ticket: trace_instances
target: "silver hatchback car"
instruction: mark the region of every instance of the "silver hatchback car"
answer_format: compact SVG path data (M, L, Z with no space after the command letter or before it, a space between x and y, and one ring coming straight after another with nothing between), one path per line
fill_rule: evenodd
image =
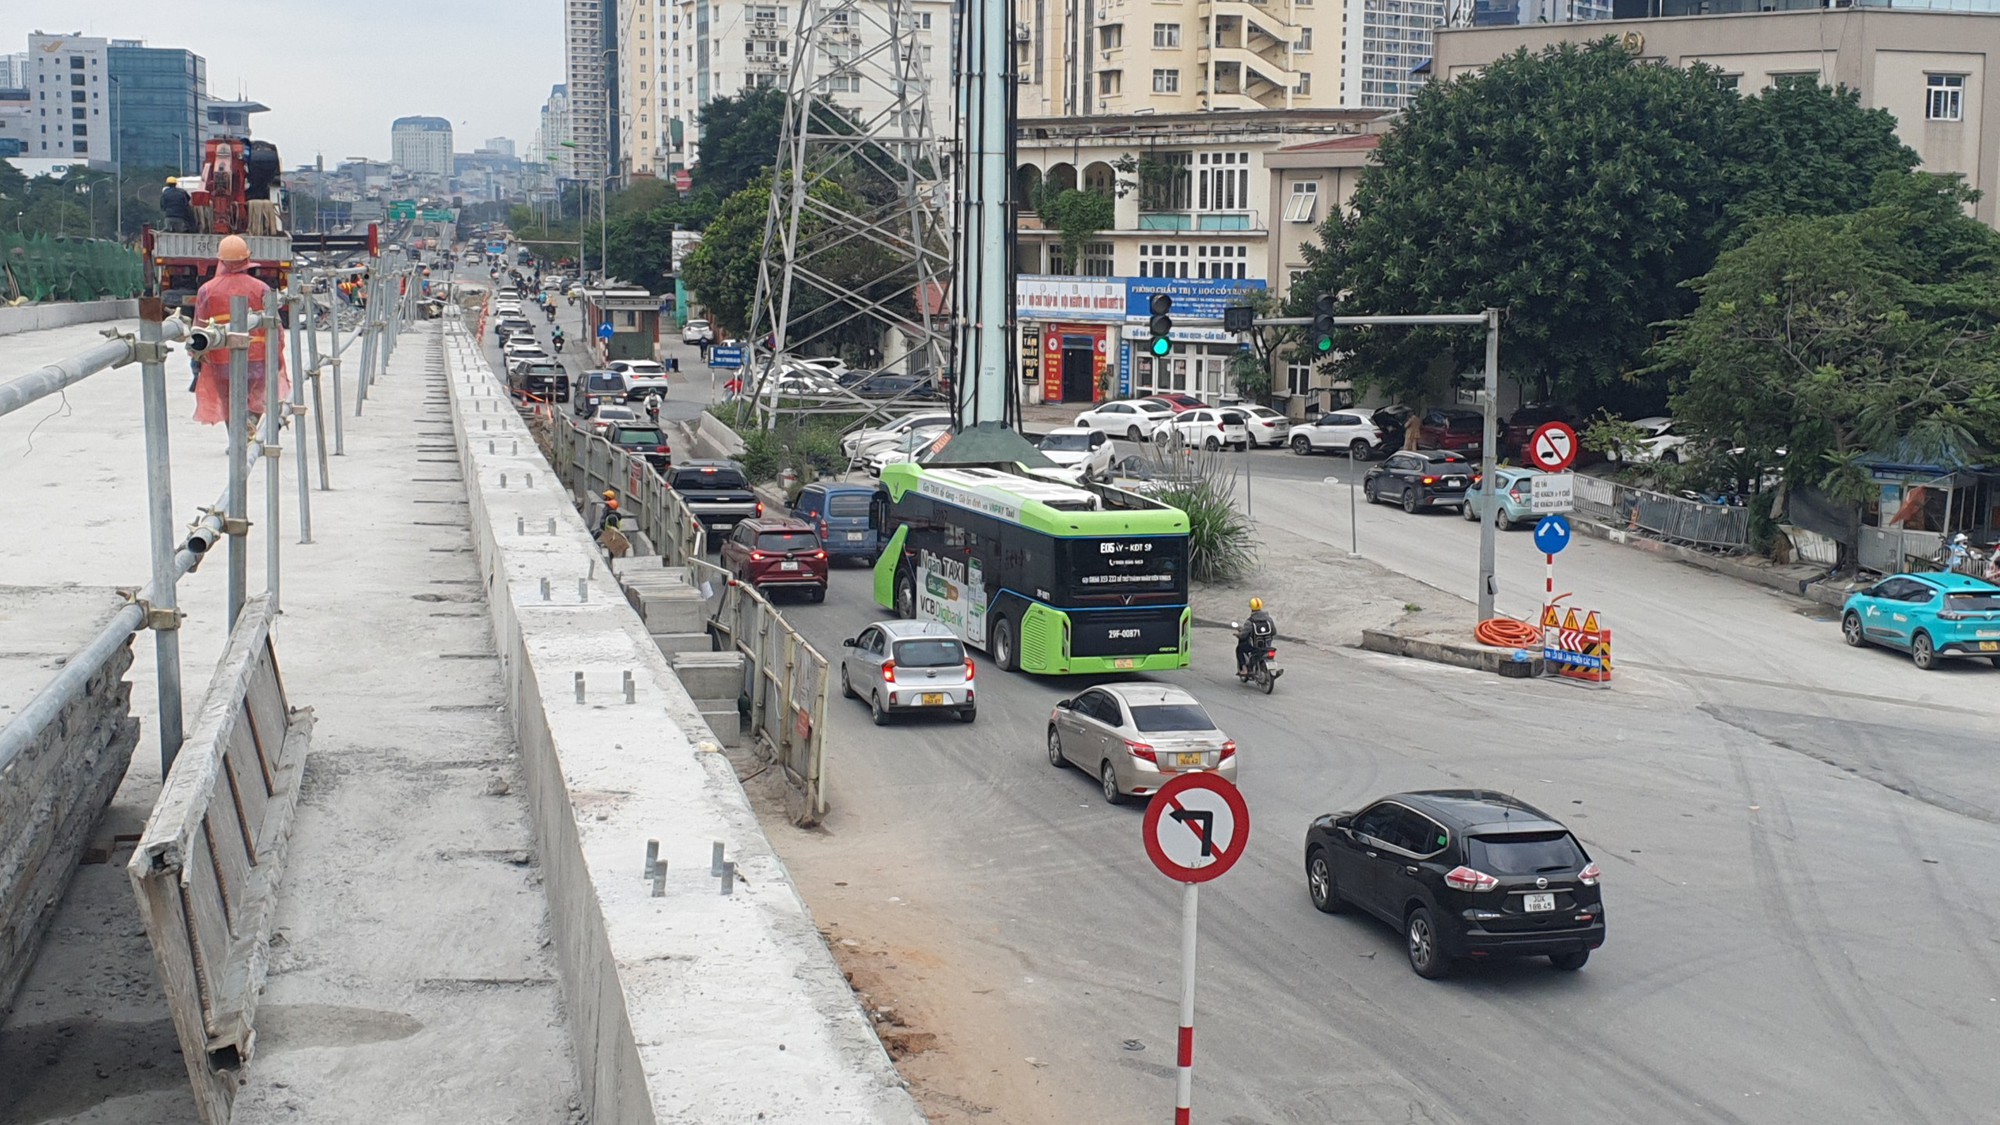
M1237 747L1193 696L1180 688L1151 683L1125 683L1096 686L1055 704L1046 733L1049 763L1059 768L1072 763L1096 773L1106 801L1115 804L1130 796L1149 796L1174 775L1182 772L1213 771L1234 783L1237 771Z
M870 625L855 637L844 640L840 676L843 696L865 700L877 725L885 725L892 713L952 711L964 723L976 718L975 670L960 641L944 626L934 622L891 620Z

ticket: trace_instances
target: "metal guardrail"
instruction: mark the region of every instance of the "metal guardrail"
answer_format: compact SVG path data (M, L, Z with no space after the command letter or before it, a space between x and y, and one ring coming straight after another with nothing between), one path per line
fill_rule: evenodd
M690 579L711 598L710 631L719 643L743 655L748 667L749 716L752 736L762 738L793 784L805 793L805 814L796 822L805 828L817 824L827 810L824 788L824 721L827 708L829 661L785 621L783 615L753 587L738 582L718 566L696 558L688 563Z
M744 656L748 669L746 688L752 737L761 738L806 800L802 826L816 824L825 813L823 728L827 705L828 661L759 593L706 560L706 533L686 504L642 458L631 456L600 436L584 433L555 411L547 417L553 465L569 487L593 497L610 488L618 491L628 533L634 522L668 565L686 567L691 582L705 594L712 637Z
M1669 541L1701 547L1728 549L1748 548L1750 510L1747 506L1710 504L1625 485L1579 473L1575 478L1575 510L1597 521L1629 530L1647 532Z
M1859 529L1856 556L1857 563L1863 569L1884 575L1907 571L1925 571L1937 569L1936 561L1942 552L1943 536L1939 532L1865 526Z
M313 722L311 709L290 707L269 633L276 607L268 594L249 600L233 629L222 660L127 867L154 954L202 1121L207 1125L227 1125L236 1090L255 1047L253 1013L265 974L270 930Z

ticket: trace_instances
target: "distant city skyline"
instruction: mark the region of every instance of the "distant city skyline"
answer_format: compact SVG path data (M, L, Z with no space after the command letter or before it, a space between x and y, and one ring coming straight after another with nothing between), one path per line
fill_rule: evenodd
M562 78L562 16L559 4L504 4L481 6L476 17L382 0L355 0L332 7L253 0L215 0L202 6L196 19L189 9L128 0L92 0L87 6L53 0L11 0L0 7L0 54L24 51L32 32L140 39L150 46L183 48L205 58L210 95L231 100L241 93L271 107L252 122L256 136L276 142L288 168L310 163L321 154L329 167L356 156L388 160L391 121L417 113L446 117L462 139L534 136L549 86ZM300 49L273 51L272 43Z

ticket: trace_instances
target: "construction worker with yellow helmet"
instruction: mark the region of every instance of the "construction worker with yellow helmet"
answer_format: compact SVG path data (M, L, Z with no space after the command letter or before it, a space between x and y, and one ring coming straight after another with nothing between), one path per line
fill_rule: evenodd
M1258 597L1252 597L1249 602L1250 615L1237 627L1236 663L1239 679L1247 678L1249 660L1252 653L1269 646L1276 638L1275 620L1265 611L1263 600Z

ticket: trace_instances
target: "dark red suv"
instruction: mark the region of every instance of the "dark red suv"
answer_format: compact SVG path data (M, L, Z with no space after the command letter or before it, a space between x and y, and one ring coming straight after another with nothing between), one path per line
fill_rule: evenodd
M756 518L738 522L720 549L721 564L738 579L762 592L778 588L799 589L814 601L824 601L829 575L828 555L812 526L800 520L788 518Z
M1443 408L1431 410L1424 415L1420 424L1420 446L1426 449L1439 449L1460 452L1480 449L1483 444L1483 414L1477 410Z

